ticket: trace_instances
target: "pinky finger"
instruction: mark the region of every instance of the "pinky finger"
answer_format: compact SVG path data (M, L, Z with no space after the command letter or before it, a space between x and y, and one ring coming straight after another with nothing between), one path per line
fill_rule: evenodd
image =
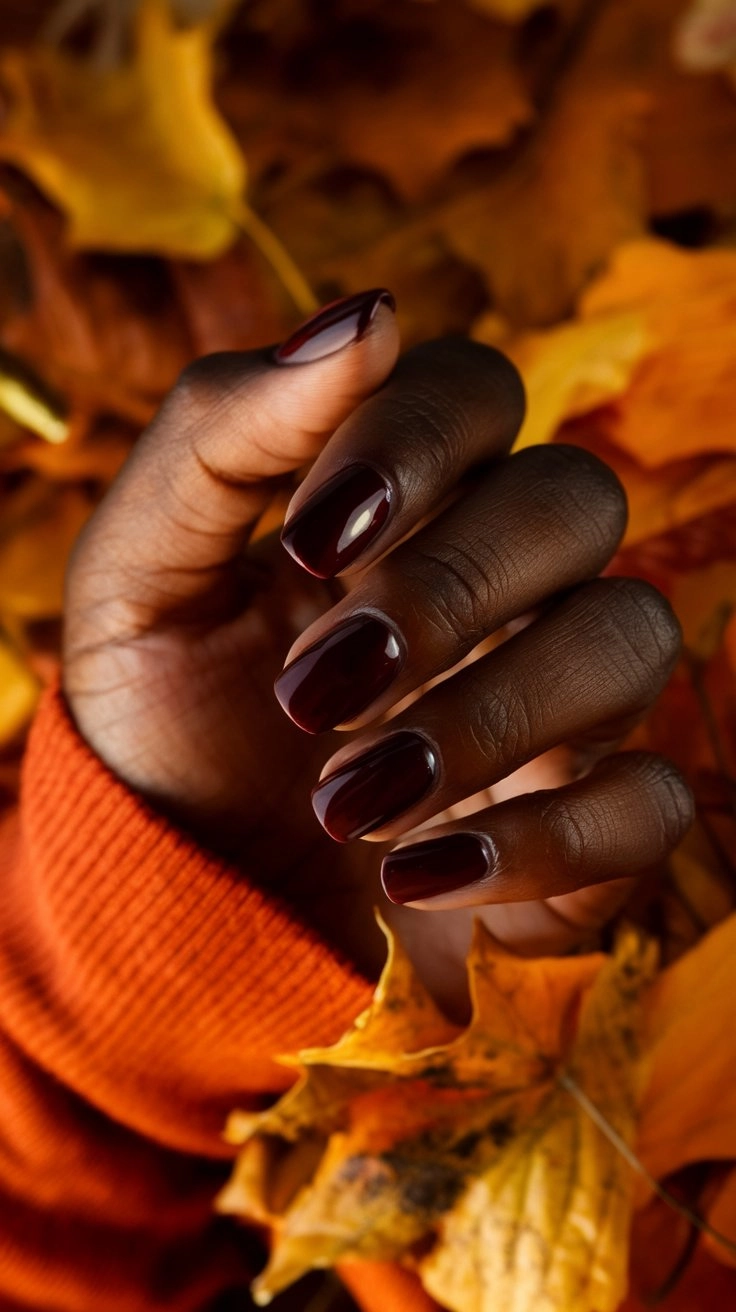
M684 835L693 820L694 804L689 788L673 764L658 756L631 752L608 757L585 778L561 788L522 795L467 817L463 821L436 827L427 839L396 849L384 858L382 872L383 886L390 901L430 910L545 899L576 892L586 887L630 876L664 859Z

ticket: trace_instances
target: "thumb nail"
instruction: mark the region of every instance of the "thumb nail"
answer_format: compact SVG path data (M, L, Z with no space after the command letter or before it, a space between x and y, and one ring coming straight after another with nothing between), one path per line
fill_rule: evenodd
M282 344L274 352L276 363L300 364L322 359L341 350L349 344L359 342L365 335L381 305L387 306L392 312L396 307L394 296L386 289L378 288L340 299L326 305L304 323Z

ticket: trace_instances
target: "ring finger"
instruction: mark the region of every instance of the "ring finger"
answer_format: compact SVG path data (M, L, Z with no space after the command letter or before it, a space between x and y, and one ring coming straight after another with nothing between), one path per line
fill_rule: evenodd
M366 836L389 841L502 779L544 751L644 711L664 685L679 654L680 628L666 600L654 589L639 580L605 579L583 584L522 632L433 688L379 730L363 735L329 759L312 797L317 816L329 834L339 842Z

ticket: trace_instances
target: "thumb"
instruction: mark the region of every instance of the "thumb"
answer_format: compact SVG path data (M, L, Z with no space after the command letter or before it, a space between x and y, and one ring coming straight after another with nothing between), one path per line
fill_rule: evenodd
M248 353L223 353L201 358L184 371L80 538L72 558L68 581L68 609L94 602L95 579L104 579L109 601L113 576L125 569L125 608L150 607L160 595L177 608L211 592L220 575L238 555L277 488L279 479L314 457L337 426L387 378L397 358L399 342L392 295L379 289L338 301L322 309L278 348Z

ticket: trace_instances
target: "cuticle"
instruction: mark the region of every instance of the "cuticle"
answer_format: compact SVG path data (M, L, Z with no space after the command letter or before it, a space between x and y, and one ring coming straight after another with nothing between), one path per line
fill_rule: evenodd
M368 459L356 459L347 461L324 479L314 490L307 499L292 515L285 519L281 529L282 533L293 526L302 516L308 512L314 499L320 496L325 485L332 482L347 471L361 468L370 470L376 474L385 485L388 495L389 510L384 528L388 526L393 518L399 499L395 485L380 467Z

